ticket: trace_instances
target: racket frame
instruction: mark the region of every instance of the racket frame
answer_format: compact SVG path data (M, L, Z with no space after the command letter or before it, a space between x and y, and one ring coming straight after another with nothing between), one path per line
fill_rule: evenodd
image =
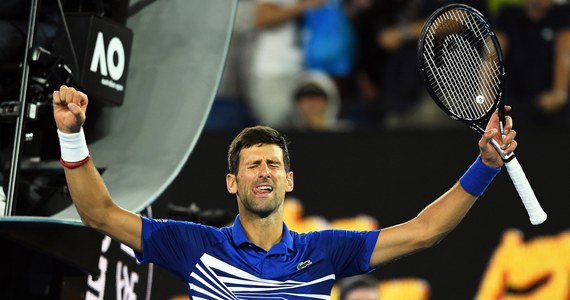
M454 3L444 6L440 8L430 15L424 24L419 39L417 55L417 60L419 64L420 73L427 91L437 105L447 114L454 119L462 122L483 136L485 126L482 122L486 123L494 111L498 108L501 133L503 134L503 127L505 123L505 115L503 94L504 94L506 74L505 70L503 57L501 48L494 32L481 13L477 10L467 5ZM424 53L423 49L426 42L426 36L434 21L444 13L454 9L465 10L481 19L486 28L490 34L491 40L497 50L497 66L499 70L498 78L500 81L499 90L492 106L484 115L477 119L471 120L467 120L457 115L448 109L442 102L436 92L432 89L425 67L426 63L423 55ZM498 144L495 147L504 159L511 159L510 156L506 157Z
M486 125L481 122L487 123L494 111L498 110L501 137L505 137L504 126L505 122L504 93L506 75L502 53L500 46L495 33L482 14L472 7L462 4L449 4L435 11L426 21L420 35L417 52L417 60L420 64L419 69L426 88L428 92L436 104L447 114L453 119L461 121L480 134L484 134ZM426 36L434 20L446 12L453 9L467 10L468 14L472 14L481 19L482 23L489 32L489 36L497 51L498 68L499 72L498 77L500 81L498 95L487 112L477 119L471 120L467 120L455 114L446 107L431 86L429 79L424 68L427 65L424 58L424 48L426 40ZM498 142L493 138L490 142L505 162L505 165L530 218L531 224L536 225L543 223L547 219L547 215L542 209L520 165L513 152L506 156Z

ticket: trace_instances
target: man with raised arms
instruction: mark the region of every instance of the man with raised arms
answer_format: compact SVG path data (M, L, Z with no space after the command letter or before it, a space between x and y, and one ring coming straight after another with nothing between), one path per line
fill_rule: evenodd
M502 159L489 143L493 138L497 139L507 153L513 152L517 146L511 118L506 118L504 139L499 137L497 112L492 116L478 144L480 153L473 164L453 186L409 221L380 230L364 231L327 230L302 234L290 231L283 221L283 205L285 194L294 189L294 179L286 140L279 132L269 127L259 126L244 129L231 143L228 153L229 172L226 176L227 191L236 196L239 213L231 227L216 228L190 222L151 219L123 209L114 203L90 157L82 128L88 105L88 95L63 85L53 96L54 111L61 147L61 160L74 205L85 224L133 248L139 261L157 263L183 278L187 284L188 294L195 299L329 299L332 286L340 278L369 272L379 265L436 244L457 226L503 165Z

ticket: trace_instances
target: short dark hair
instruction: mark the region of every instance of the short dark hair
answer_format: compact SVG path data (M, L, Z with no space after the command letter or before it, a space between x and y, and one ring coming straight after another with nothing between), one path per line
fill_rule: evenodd
M326 100L328 99L328 95L327 94L321 87L316 84L312 83L308 83L298 88L294 93L294 99L297 101L304 97L322 97Z
M351 291L361 288L372 289L378 289L378 280L374 277L368 274L359 275L342 279L339 283L339 300L344 300Z
M229 146L228 155L228 165L230 174L237 174L238 170L240 153L243 148L248 148L255 145L262 144L273 144L278 146L282 149L283 155L284 166L287 173L290 169L290 158L288 148L288 142L282 134L273 128L266 126L255 126L253 127L246 128L237 135Z

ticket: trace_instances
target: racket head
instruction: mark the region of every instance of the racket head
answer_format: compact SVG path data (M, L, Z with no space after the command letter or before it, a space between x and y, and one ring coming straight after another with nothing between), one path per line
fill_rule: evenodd
M425 22L420 36L417 51L418 66L426 88L429 94L439 107L451 117L465 123L482 134L485 126L484 122L499 107L501 120L504 116L503 96L505 81L505 74L504 63L501 48L494 32L482 14L472 7L462 4L450 4L436 10Z

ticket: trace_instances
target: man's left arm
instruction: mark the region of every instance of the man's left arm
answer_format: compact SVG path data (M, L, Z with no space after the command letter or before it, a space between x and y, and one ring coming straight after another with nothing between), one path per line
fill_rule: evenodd
M478 198L478 193L474 193L471 187L466 185L464 180L456 183L453 187L425 208L414 218L407 222L383 229L380 233L370 260L370 266L375 266L435 245L458 225ZM474 178L491 181L493 175L489 175L502 167L503 163L502 159L490 143L493 138L497 140L506 154L513 152L517 145L515 138L516 133L512 128L512 119L507 116L504 129L506 135L501 139L499 132L499 120L498 115L496 111L491 118L484 134L479 141L480 161L475 163L478 169L476 173L471 172L470 176L489 177L487 178ZM511 108L506 106L507 111Z

